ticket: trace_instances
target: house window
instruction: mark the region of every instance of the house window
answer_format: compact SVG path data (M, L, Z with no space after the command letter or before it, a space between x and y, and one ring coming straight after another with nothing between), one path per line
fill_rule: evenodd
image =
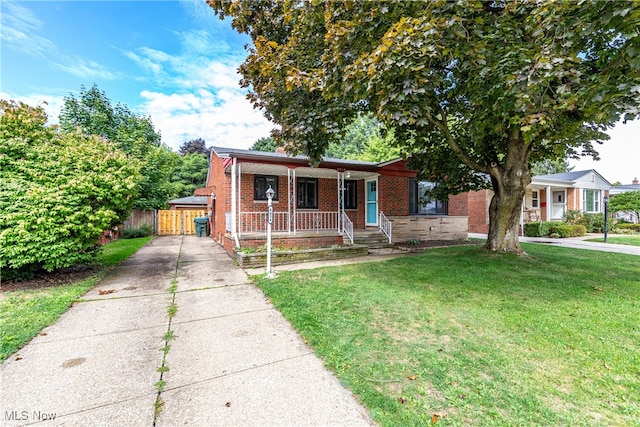
M583 189L583 212L600 212L600 190Z
M270 185L275 192L272 200L277 201L279 196L279 192L278 183L279 181L277 176L263 175L254 175L254 201L266 201L267 199L266 192Z
M434 199L429 196L429 190L433 189L438 184L424 181L417 181L414 179L409 179L409 210L411 214L428 215L448 215L448 205L446 201L441 201Z
M531 204L532 202L532 208L538 208L539 206L539 195L538 191L532 191L532 199Z
M344 200L344 209L357 209L357 180L345 180L344 185L345 185Z
M297 178L297 207L303 209L318 209L318 178Z

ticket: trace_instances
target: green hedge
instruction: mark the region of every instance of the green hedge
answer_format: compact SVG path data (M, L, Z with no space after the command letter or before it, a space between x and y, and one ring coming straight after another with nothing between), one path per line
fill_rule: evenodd
M578 237L586 235L586 230L585 226L577 224L573 225L558 223L558 224L551 226L549 231L551 235L557 235L562 238L573 237Z
M632 230L636 232L640 232L640 224L624 223L619 223L615 225L615 228L622 229L627 229Z
M555 223L549 222L530 222L524 224L524 235L528 237L541 237L549 235L549 228Z
M153 235L154 231L151 225L146 224L138 228L123 229L122 237L125 239L129 239L136 238L145 237Z

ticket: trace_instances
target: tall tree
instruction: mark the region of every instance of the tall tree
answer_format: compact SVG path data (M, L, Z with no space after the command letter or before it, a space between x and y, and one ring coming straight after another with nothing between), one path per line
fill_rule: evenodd
M602 131L613 126L621 116L629 120L638 115L640 102L640 37L637 24L640 20L640 2L574 2L505 0L500 2L468 1L393 2L341 1L316 2L296 1L256 2L207 0L221 18L231 15L234 28L250 35L254 43L241 67L243 87L251 87L250 100L281 128L273 133L287 144L288 152L304 152L317 162L331 141L336 141L358 111L372 111L387 127L393 127L402 150L451 191L463 191L481 183L480 173L489 176L494 193L489 209L490 223L487 250L522 252L518 240L520 204L531 178L530 164L546 159L562 159L583 154L597 155L593 144L608 139Z
M202 154L208 157L209 153L209 149L206 146L205 140L201 138L185 141L179 148L179 154L183 156L189 154L197 153Z
M47 117L42 108L0 99L0 267L4 276L24 277L42 269L51 271L90 260L97 245L98 237L107 229L123 222L130 213L138 189L140 162L129 157L106 139L76 131L61 133L45 125Z
M569 172L575 168L569 165L569 161L566 159L546 159L539 162L534 163L531 167L531 175L541 175L562 173Z
M275 152L278 146L276 142L273 138L269 137L262 137L256 141L250 148L250 150L266 152Z
M155 209L164 207L173 188L169 180L175 159L170 149L162 143L160 134L156 131L150 118L132 113L126 105L119 103L113 106L105 93L94 84L89 90L82 85L78 97L71 94L64 98L64 102L60 117L60 127L63 132L70 133L80 131L87 135L94 135L107 139L133 159L138 159L142 163L141 172L143 178L139 185L140 189L138 198L135 202L135 209Z
M640 191L632 191L618 194L611 197L609 202L610 212L619 212L621 211L626 212L635 213L636 218L640 218Z
M192 153L181 156L178 156L171 179L174 187L173 197L177 198L193 196L195 189L205 186L208 168L208 158L198 153Z

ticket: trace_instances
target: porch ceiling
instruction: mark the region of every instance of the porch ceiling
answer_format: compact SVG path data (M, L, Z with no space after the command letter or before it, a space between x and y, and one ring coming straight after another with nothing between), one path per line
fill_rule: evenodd
M286 176L288 168L283 165L272 164L243 162L240 167L242 173L250 174ZM299 167L294 170L297 177L326 178L337 178L337 172L335 169L303 167ZM373 172L361 171L355 171L345 170L345 179L364 179L377 177L379 175Z

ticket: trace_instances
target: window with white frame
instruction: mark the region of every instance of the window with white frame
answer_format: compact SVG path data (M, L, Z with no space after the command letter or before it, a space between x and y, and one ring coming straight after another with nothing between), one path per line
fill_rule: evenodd
M583 212L600 212L600 205L601 191L593 189L583 189Z
M532 199L531 197L532 208L538 208L539 206L539 195L538 191L534 191L536 190L532 191Z

